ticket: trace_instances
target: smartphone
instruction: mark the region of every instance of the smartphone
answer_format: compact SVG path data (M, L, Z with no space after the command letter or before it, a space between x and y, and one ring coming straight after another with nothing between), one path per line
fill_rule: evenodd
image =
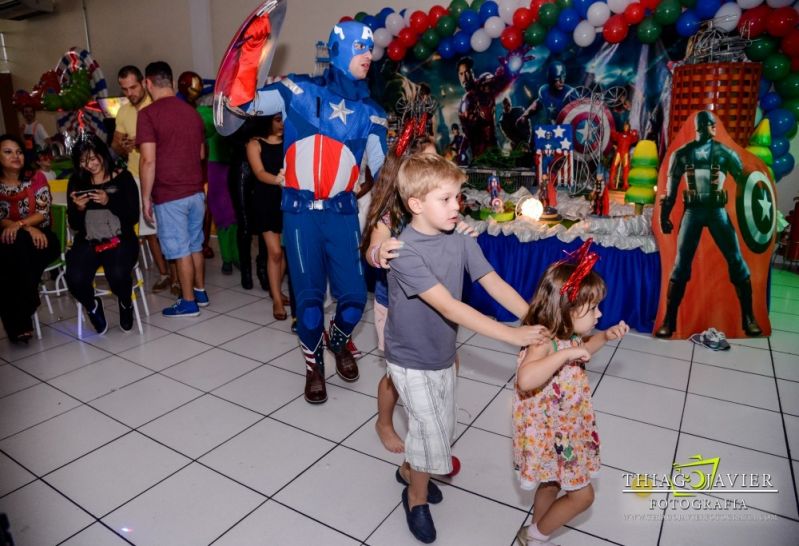
M94 190L88 189L90 190L81 190L74 192L75 195L79 197L86 195L88 195L94 193L95 190Z

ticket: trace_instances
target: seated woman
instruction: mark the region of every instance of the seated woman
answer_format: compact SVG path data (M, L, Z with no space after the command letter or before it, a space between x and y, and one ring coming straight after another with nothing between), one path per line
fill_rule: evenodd
M18 137L7 134L0 136L0 317L11 342L27 342L33 335L32 316L40 304L38 287L45 267L57 257L60 251L59 243L55 235L49 230L51 195L46 179L40 171L28 177L24 159L23 146Z
M133 327L132 271L138 258L139 247L134 228L139 219L139 200L135 181L127 170L114 170L109 149L102 140L93 135L79 141L73 149L72 158L74 172L67 185L69 225L74 232L74 242L66 257L66 282L71 293L86 309L91 324L99 334L105 333L108 327L101 299L95 296L93 284L97 269L102 266L111 291L118 297L121 330L128 331Z

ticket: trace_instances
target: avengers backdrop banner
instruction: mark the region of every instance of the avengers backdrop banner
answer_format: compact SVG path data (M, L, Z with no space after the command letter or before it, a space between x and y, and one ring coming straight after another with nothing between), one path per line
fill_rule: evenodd
M662 146L665 129L670 73L668 69L669 56L663 47L628 40L619 44L604 43L585 48L577 48L572 55L561 54L553 57L546 47L525 47L509 53L497 40L486 52L457 56L446 61L436 54L423 63L383 61L372 82L373 95L389 112L394 111L398 100L408 94L409 82L428 85L440 108L433 115L436 141L440 151L463 149L461 137L468 139L468 153L458 162L463 164L474 160L494 146L504 151L532 149L531 138L534 127L539 124L570 123L574 129L576 152L585 154L592 145L604 154L610 153L612 131L621 130L626 120L644 138L655 140ZM532 155L524 155L526 164L521 166L532 167ZM600 135L601 125L602 141L592 144Z
M776 197L775 186L764 163L733 140L713 113L700 110L690 115L670 146L659 171L653 229L660 253L662 267L661 296L654 333L659 337L683 339L712 327L732 338L761 335L768 336L771 332L767 307L767 288L770 260L774 247L776 231Z

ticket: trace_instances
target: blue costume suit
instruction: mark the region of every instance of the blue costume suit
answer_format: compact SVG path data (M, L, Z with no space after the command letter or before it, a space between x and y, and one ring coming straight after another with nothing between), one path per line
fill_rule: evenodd
M282 112L284 123L284 166L286 178L281 207L284 214L283 239L296 302L297 328L309 373L314 365L323 367L322 346L325 292L329 278L332 294L337 299L337 308L331 332L331 348L335 351L346 343L362 315L366 300L366 290L361 257L359 252L360 236L356 199L352 190L357 180L362 157L366 153L368 166L376 177L385 157L387 124L384 111L370 98L366 81L354 79L347 68L355 50L349 51L352 41L339 40L339 36L353 33L344 23L335 26L330 38L339 54L322 77L291 76L257 91L255 98L245 109L249 114L268 115Z

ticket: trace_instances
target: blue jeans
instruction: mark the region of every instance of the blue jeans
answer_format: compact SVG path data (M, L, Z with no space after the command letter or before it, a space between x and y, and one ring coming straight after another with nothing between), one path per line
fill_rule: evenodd
M160 204L154 205L158 236L162 251L166 259L178 259L194 253L201 252L204 238L203 225L205 210L205 195L202 191L193 195Z

